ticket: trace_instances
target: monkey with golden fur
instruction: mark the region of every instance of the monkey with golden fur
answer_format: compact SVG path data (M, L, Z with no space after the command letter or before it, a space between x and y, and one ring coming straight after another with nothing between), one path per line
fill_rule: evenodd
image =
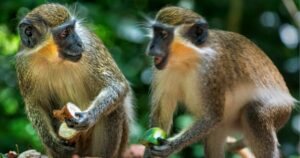
M51 157L70 157L74 154L81 156L89 156L105 158L120 157L122 154L128 142L129 124L132 114L131 96L131 90L127 81L119 69L109 53L99 38L82 25L79 20L72 16L67 8L59 4L50 4L52 3L39 6L27 14L19 23L19 31L22 43L16 61L16 66L20 89L25 103L28 116L44 145L47 153ZM60 138L57 133L61 122L57 119L53 117L53 110L61 108L69 102L73 103L84 111L76 113L76 118L66 120L67 125L72 128L80 131L80 136L75 144L71 144L66 140Z
M147 149L144 157L150 157L154 156L165 157L187 146L204 139L205 156L211 158L221 158L225 156L224 146L227 137L236 133L241 133L245 144L251 149L257 158L280 158L276 133L289 119L295 100L290 94L282 76L269 58L256 45L246 38L236 33L210 29L205 19L198 14L190 10L177 7L165 7L158 12L152 26L152 38L147 49L146 54L153 57L155 65L152 84L152 107L150 119L150 127L159 127L169 132L172 125L173 116L179 102L184 104L187 111L195 117L195 121L193 125L158 145Z

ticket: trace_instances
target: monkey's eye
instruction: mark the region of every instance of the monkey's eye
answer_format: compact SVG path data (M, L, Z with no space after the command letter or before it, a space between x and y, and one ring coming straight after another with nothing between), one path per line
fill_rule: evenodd
M195 34L197 37L203 34L204 30L201 28L196 30L195 29Z
M166 39L168 36L168 32L164 30L162 30L162 32L161 30L159 34L162 39Z
M65 30L62 31L60 35L61 38L65 38L69 36L71 33L73 29L70 27L66 27Z
M153 30L154 39L155 38L156 38L160 40L166 40L170 38L171 37L172 37L174 29L174 28L175 27L166 25L159 23L157 23L152 26Z
M32 33L33 29L32 26L27 26L24 31L25 35L29 37L30 37L34 34Z

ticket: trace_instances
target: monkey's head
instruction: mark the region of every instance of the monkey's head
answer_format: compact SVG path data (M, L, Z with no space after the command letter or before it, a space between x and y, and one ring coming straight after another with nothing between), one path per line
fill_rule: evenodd
M154 63L156 68L160 70L164 69L168 62L168 58L172 53L180 51L181 54L188 53L194 48L202 45L206 40L208 36L208 25L204 18L196 13L190 10L177 7L165 7L158 12L156 16L155 21L152 25L152 29L153 35L147 49L146 54L154 57Z
M76 26L78 22L71 15L67 8L61 5L57 4L44 4L34 9L25 16L20 22L18 28L22 43L21 49L26 50L26 54L42 52L40 50L48 51L48 55L52 53L56 55L60 58L72 61L78 61L81 57L84 51L84 47L83 43L81 39L76 32Z

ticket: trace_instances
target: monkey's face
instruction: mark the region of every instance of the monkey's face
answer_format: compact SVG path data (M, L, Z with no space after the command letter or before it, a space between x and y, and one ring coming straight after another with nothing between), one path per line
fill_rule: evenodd
M22 44L22 49L26 49L32 52L33 51L39 52L39 50L47 46L52 43L56 49L59 58L60 58L72 61L78 61L81 57L84 51L84 47L82 42L75 29L77 22L76 20L71 18L68 12L64 7L60 5L47 4L39 7L35 9L26 16L19 24L19 33L21 38ZM49 12L49 9L53 9L53 8L60 12ZM56 14L61 14L66 17L63 17ZM66 14L59 13L63 11ZM45 49L43 50L49 51L49 49Z
M146 54L154 57L154 63L156 68L159 69L163 69L166 65L168 60L169 52L169 46L172 41L174 37L174 27L166 25L160 23L156 23L152 26L153 32L153 37L148 47L147 53Z
M172 53L172 51L178 51L173 49L171 49L172 44L178 41L182 41L193 45L198 46L204 43L208 35L208 26L205 20L203 19L195 19L197 20L187 21L178 25L170 25L158 22L157 22L152 25L152 29L153 35L147 49L146 54L154 57L154 64L157 69L161 70L165 68L168 62L169 57ZM179 51L183 51L188 49L180 49ZM184 53L188 53L188 51L186 52L181 52Z

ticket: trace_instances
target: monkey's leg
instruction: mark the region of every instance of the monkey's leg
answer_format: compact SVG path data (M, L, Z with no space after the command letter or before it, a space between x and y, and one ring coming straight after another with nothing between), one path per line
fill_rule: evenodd
M120 148L117 156L118 158L123 156L123 154L125 151L128 143L129 135L129 125L128 120L124 120L123 125L123 131L121 141Z
M242 118L242 123L244 134L245 134L246 142L250 147L254 153L254 155L258 158L279 158L280 156L279 150L278 147L278 143L276 135L276 131L273 124L273 120L271 120L271 112L270 108L267 107L261 103L257 101L253 101L249 103L245 107Z
M70 146L64 145L67 143L59 138L54 130L52 125L50 121L51 119L49 115L49 113L45 112L41 107L41 106L33 104L27 100L25 100L27 114L29 119L33 125L33 126L37 132L37 133L45 146L46 151L48 156L50 157L57 158L61 157L62 154L66 155L66 157L71 156L74 151L74 148Z
M91 147L93 148L92 152L92 156L97 156L103 158L117 158L120 150L121 143L128 143L126 142L122 142L122 138L124 135L122 134L128 134L128 132L124 131L123 124L124 126L124 120L125 116L121 114L121 113L120 109L116 109L118 110L112 112L108 115L101 118L100 118L99 122L95 126L92 140L93 142Z
M205 157L208 158L221 158L225 157L224 145L226 140L226 131L223 131L225 130L221 128L223 127L219 127L216 129L206 137L204 141L205 153Z

